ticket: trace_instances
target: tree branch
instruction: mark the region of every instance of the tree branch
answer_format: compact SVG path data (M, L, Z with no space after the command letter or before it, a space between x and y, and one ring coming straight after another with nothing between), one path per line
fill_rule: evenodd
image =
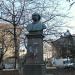
M2 20L8 22L12 24L12 21L10 21L1 17L0 18Z

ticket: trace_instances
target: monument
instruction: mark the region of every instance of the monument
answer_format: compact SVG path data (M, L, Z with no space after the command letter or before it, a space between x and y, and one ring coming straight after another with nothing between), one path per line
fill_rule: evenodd
M46 26L42 23L40 21L41 17L38 13L34 13L33 15L32 13L32 18L33 22L31 24L27 25L27 29L29 33L26 35L28 40L27 45L27 51L26 60L26 64L23 66L25 66L24 71L25 74L28 75L44 75L44 72L45 66L43 62L43 36L44 38L43 33L43 29L46 29Z

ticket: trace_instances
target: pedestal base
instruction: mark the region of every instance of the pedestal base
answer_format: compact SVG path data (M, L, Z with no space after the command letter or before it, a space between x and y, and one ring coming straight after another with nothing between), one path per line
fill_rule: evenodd
M23 70L23 75L45 75L45 65L43 64L25 64Z

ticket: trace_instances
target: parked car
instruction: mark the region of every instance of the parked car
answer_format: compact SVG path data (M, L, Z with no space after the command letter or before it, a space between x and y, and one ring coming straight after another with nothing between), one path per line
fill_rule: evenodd
M71 59L64 59L63 64L65 69L66 68L75 68L74 63Z
M5 64L5 69L13 69L14 68L14 64Z
M52 61L52 65L57 67L58 68L75 68L75 64L72 60L71 58L58 58L60 59L53 58Z

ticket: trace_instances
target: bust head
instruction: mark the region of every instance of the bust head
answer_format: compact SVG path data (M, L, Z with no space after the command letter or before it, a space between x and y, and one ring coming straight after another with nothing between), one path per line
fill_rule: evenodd
M43 23L39 22L41 18L41 17L38 13L34 13L33 15L32 13L32 18L33 22L32 23L27 25L27 30L30 32L35 32L38 31L36 32L40 31L44 31L42 30L47 28L46 27Z
M32 18L33 22L37 22L40 21L41 17L38 13L34 13L33 15L32 13Z

